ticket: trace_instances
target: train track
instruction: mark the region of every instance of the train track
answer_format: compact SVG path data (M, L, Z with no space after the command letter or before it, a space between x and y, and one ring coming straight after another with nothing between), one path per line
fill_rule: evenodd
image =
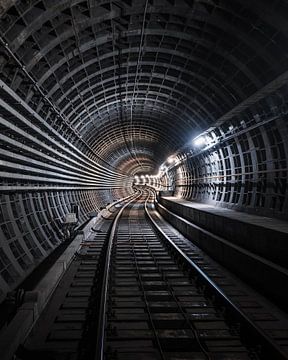
M172 229L156 212L153 205L154 195L153 191L147 189L137 194L125 203L114 218L102 219L100 229L83 247L72 263L50 303L29 337L24 348L19 353L19 358L24 359L32 354L44 355L51 359L100 360L104 359L133 360L227 359L264 359L275 360L288 358L281 347L269 337L236 306L184 250Z

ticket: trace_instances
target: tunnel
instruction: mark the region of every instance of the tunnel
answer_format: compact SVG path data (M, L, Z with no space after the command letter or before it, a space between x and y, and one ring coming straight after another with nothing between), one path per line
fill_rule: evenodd
M5 359L288 359L288 2L286 0L0 0L0 351ZM123 330L117 321L118 340L106 341L105 355L89 348L94 341L97 346L102 316L98 314L93 325L87 325L87 313L106 304L91 305L93 291L85 293L89 302L78 349L68 352L76 326L70 331L63 327L64 338L41 347L34 333L46 326L42 324L46 313L55 315L57 292L66 287L62 284L79 258L90 266L98 239L113 237L111 263L117 269L117 250L113 241L123 247L121 235L124 231L129 242L136 235L136 244L131 245L139 280L142 276L137 264L138 234L153 231L158 237L185 238L191 253L193 244L226 271L230 280L220 281L208 265L202 266L189 263L200 256L185 254L170 242L169 254L179 250L184 257L182 269L186 273L186 266L200 270L197 279L203 277L202 293L214 282L229 309L225 313L234 313L240 307L243 332L264 341L246 352L226 340L226 345L203 344L199 334L204 329L211 332L215 324L200 325L187 318L188 309L180 308L197 341L192 350L171 320L164 336L155 323L149 292L141 282L149 330L154 334L137 340L137 346L117 343ZM107 245L97 263L98 285L104 286L106 277L98 268L109 268L110 258L103 255ZM227 283L236 277L241 283L230 297L226 293ZM250 288L253 294L243 298L239 294ZM94 338L89 335L93 328L98 335ZM152 341L151 349L143 339Z

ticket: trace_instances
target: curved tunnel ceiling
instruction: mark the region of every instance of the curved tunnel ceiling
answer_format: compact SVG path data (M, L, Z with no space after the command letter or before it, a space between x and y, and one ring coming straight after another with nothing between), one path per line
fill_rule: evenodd
M288 5L286 1L214 0L186 0L63 1L57 0L25 1L3 0L0 7L2 40L6 47L1 56L1 67L4 78L14 91L24 93L27 102L39 111L45 107L43 99L25 78L11 69L11 53L17 65L23 65L22 71L28 74L65 120L96 154L123 173L155 172L158 166L171 154L275 78L287 70L288 28Z

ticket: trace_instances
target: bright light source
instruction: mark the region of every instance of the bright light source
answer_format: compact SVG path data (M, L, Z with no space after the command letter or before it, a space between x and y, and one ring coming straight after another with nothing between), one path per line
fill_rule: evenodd
M203 146L206 142L205 138L202 136L200 136L198 137L193 140L193 144L196 146Z
M139 177L138 175L134 175L136 176L134 177L136 180L140 178Z
M167 160L167 163L170 164L171 164L176 160L174 156L170 156Z
M140 178L145 179L145 176L143 175L140 176L142 177Z

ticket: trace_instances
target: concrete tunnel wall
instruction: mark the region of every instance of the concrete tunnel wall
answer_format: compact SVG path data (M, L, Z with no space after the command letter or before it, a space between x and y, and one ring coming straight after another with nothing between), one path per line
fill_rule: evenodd
M168 173L170 188L174 190L174 195L178 197L201 202L245 212L287 220L288 209L287 182L288 132L288 118L285 109L281 106L265 112L264 108L258 107L261 112L253 113L253 108L249 108L245 113L232 121L228 129L223 126L208 131L204 134L208 142L199 149L192 146L183 150L178 153L176 163L169 167Z
M76 203L79 207L79 225L88 220L90 212L97 212L109 203L126 196L132 192L132 180L128 177L117 172L106 164L86 154L70 143L43 120L39 115L35 113L10 90L8 97L4 90L8 87L2 87L3 100L1 109L6 111L1 119L1 174L3 178L0 197L0 301L4 299L6 293L16 288L27 275L60 244L65 240L65 232L63 224L66 214L72 212L72 205ZM16 109L15 98L18 102Z
M214 0L189 1L155 0L96 1L91 7L89 1L25 1L3 0L0 4L1 49L0 58L0 111L0 176L0 302L54 249L63 241L62 221L74 202L80 205L80 224L88 219L89 212L98 210L114 199L126 196L132 192L134 174L157 174L159 167L168 156L176 154L177 161L168 167L169 181L163 181L164 189L168 186L174 189L175 196L262 215L288 219L287 177L288 141L288 86L288 39L287 25L288 7L286 1ZM200 133L208 139L204 147L194 148L190 141Z

